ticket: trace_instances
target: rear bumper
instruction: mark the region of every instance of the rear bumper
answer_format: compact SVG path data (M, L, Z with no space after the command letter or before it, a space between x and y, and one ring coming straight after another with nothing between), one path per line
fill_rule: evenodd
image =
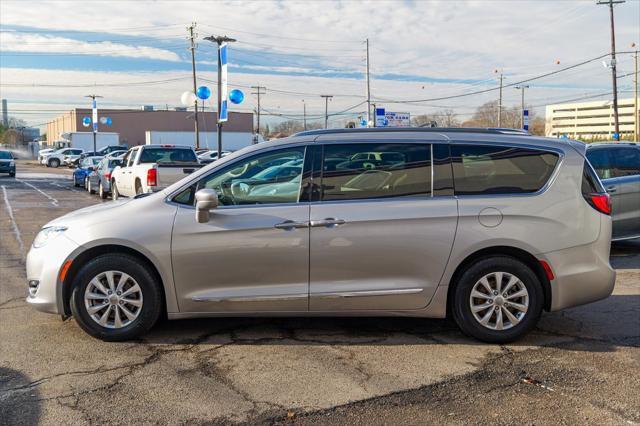
M600 237L593 243L586 245L545 253L539 256L551 265L555 278L551 283L552 300L551 305L551 311L553 311L594 302L608 297L613 291L616 277L616 273L609 263L611 224L610 218L602 218Z

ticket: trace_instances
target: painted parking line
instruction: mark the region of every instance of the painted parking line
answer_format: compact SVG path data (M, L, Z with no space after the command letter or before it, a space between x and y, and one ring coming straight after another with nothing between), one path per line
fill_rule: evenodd
M20 182L32 188L50 200L51 204L56 207L58 207L59 203L57 199L51 196L34 185L26 181L20 179L16 179L16 181Z
M16 239L18 243L21 255L24 259L25 250L24 245L22 238L21 233L15 219L11 205L8 198L8 194L5 185L2 185L1 188L2 188L3 196L5 207L9 216Z

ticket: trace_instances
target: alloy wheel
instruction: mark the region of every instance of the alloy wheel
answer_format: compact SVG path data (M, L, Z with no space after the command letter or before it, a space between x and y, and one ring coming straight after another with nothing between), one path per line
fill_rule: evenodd
M94 277L87 286L84 293L84 302L86 310L93 321L105 328L116 329L126 327L138 318L143 306L143 296L141 286L129 275L120 271L105 271Z
M470 309L475 319L483 326L492 330L508 330L521 322L527 313L529 305L529 293L523 282L515 275L505 272L492 272L480 278L472 288L469 300Z

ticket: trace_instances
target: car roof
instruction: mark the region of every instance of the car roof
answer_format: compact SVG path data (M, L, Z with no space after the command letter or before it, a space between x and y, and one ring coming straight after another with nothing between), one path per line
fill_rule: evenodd
M587 149L601 147L625 146L631 146L640 147L640 144L637 142L631 142L622 141L618 142L595 142L588 144L587 145Z
M517 129L471 128L437 128L403 127L401 128L371 128L349 129L327 129L302 132L286 138L261 143L253 146L258 147L267 144L271 146L305 142L327 142L331 141L355 143L359 142L394 141L408 142L413 141L438 142L487 142L529 145L564 150L570 146L580 152L584 152L585 143L565 138L561 139L535 136Z

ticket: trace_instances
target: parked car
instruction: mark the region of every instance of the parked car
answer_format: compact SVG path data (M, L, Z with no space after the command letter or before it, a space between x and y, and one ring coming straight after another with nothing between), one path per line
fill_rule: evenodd
M15 177L16 171L15 159L11 151L4 150L0 150L0 173L7 173L11 177Z
M586 155L611 197L612 207L613 233L612 239L615 241L640 238L640 143L615 142L613 143L597 143L589 144Z
M95 165L95 169L88 177L88 182L87 187L89 192L96 191L101 199L106 199L110 191L111 173L116 166L122 165L122 159L116 158L112 158L108 155L103 158L96 167Z
M95 169L95 166L101 161L102 157L95 156L93 157L88 157L82 160L79 165L74 171L72 175L73 183L74 187L84 186L86 189L86 182L87 178L91 172Z
M58 150L48 153L42 155L41 164L45 165L48 167L52 167L56 168L63 164L64 157L70 155L79 155L83 153L83 149L73 148L63 148Z
M128 147L125 145L109 145L111 146L106 146L97 151L85 152L78 156L71 158L69 162L65 161L70 167L75 167L81 159L91 156L101 156L99 157L110 155L117 152L116 156L127 151Z
M585 157L585 144L486 129L381 128L318 130L242 149L183 178L162 191L126 201L82 209L47 223L37 236L27 258L28 302L39 310L74 317L82 329L103 340L128 340L148 331L162 314L170 319L233 315L268 316L334 315L452 317L465 333L487 342L506 342L519 338L535 326L543 310L554 311L591 302L610 296L616 276L609 263L611 224L609 196ZM349 163L355 154L368 152L401 152L405 162L368 167L353 161L351 168L326 169L324 158L337 158ZM298 190L282 195L280 182L263 183L257 176L272 167L294 161L304 164L295 178ZM232 187L240 180L249 186L240 196Z
M106 158L112 159L121 158L126 154L127 150L115 150L117 151L113 151L105 155L105 159Z
M120 195L129 197L161 190L201 167L194 152L193 148L185 146L163 145L144 145L134 147L125 154L122 166L115 167L111 174L111 191L112 197L115 201Z
M203 164L208 164L218 159L218 151L216 150L205 150L204 152L198 153L198 160ZM232 152L228 151L222 151L222 157L226 157L225 156L230 154Z
M42 164L42 161L45 154L51 153L55 151L55 149L51 148L45 148L47 149L42 149L38 151L37 161Z

